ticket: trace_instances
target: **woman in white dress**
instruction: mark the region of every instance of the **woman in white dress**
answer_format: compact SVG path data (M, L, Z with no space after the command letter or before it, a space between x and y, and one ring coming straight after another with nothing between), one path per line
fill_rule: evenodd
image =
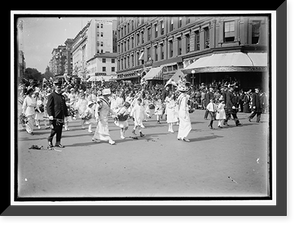
M112 140L109 133L108 122L108 116L113 113L110 107L108 96L111 94L110 89L103 89L102 92L103 97L99 99L97 104L95 108L95 117L98 123L93 137L92 141L98 142L102 140L107 142L108 140L109 144L114 145L116 142Z
M78 101L77 102L76 107L78 111L79 119L80 117L82 121L81 122L82 129L86 128L84 126L86 120L84 119L85 117L85 112L87 108L88 102L88 101L85 96L84 92L82 92L84 91L80 92L80 97Z
M43 102L44 99L41 93L37 93L36 95L37 101L36 110L35 108L36 112L35 116L36 126L39 128L37 129L41 129L40 122L44 120L44 109L45 111L44 106L44 100ZM45 125L46 127L46 124Z
M37 100L36 99L33 95L34 91L33 88L29 88L27 91L27 95L23 101L22 112L25 116L27 120L27 122L25 125L26 130L29 134L33 135L34 121L35 123L34 117L35 119L35 108L37 104Z
M188 105L189 95L187 94L188 88L186 85L178 85L177 90L181 92L179 96L176 101L178 104L178 108L179 126L177 138L178 140L182 140L188 142L190 141L187 137L190 132L192 129L191 122L189 114L189 109Z

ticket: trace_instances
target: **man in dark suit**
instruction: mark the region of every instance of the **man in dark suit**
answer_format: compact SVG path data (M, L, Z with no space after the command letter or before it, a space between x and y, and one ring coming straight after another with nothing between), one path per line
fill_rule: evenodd
M261 97L259 93L259 88L255 88L255 94L254 92L252 96L251 113L249 117L249 118L250 123L252 118L253 119L257 114L257 117L256 122L260 122L260 120L262 112L262 104Z
M55 91L51 93L48 97L48 101L46 106L47 112L49 116L49 119L51 130L50 136L48 138L48 146L51 150L53 147L52 140L55 134L56 134L56 142L55 146L60 148L64 148L60 141L61 141L62 129L64 122L64 118L69 115L68 114L64 96L62 94L62 87L61 89L62 84L59 80L54 82L55 87Z
M238 100L236 96L234 95L233 90L234 90L233 87L230 87L227 91L224 98L225 102L225 107L224 107L226 115L226 118L224 122L227 126L227 123L231 115L232 115L233 119L235 122L236 126L237 126L241 125L237 116L238 106Z

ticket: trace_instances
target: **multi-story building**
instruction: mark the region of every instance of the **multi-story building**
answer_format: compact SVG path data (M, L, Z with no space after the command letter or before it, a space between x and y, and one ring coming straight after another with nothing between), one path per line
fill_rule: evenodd
M65 45L59 45L58 47L53 49L52 53L52 57L49 63L50 71L53 75L62 75L65 73L66 69L65 70L67 59L67 50Z
M268 39L269 30L268 29L269 21L267 16L228 16L218 17L186 15L177 15L179 16L165 17L161 16L155 17L124 17L118 18L117 25L118 70L117 72L118 80L124 80L139 81L143 76L151 82L158 83L165 83L179 68L188 75L188 79L195 84L202 82L210 82L215 80L235 78L244 86L261 85L268 75L267 54L269 44ZM226 56L227 64L218 66L218 63L206 63L211 65L210 68L204 68L205 62L203 66L197 66L196 62L202 58L213 57L209 61L214 62L217 58L222 59L221 53L233 53ZM230 61L232 58L240 61ZM248 64L252 62L252 67ZM231 66L236 64L239 66ZM243 59L245 63L241 62Z
M87 77L94 75L97 73L103 73L103 67L99 64L95 64L99 58L102 59L102 54L112 54L115 49L116 45L116 39L113 38L115 33L113 28L116 27L116 20L112 19L102 18L104 19L93 19L87 23L87 24L77 35L73 40L74 42L72 47L73 69L73 74L77 75L81 77ZM107 65L107 69L111 69L111 67Z
M117 65L117 53L97 53L99 54L95 54L93 58L89 59L87 62L87 67L89 71L90 76L100 76L104 80L108 80L112 77L116 77Z
M72 56L71 52L73 43L73 39L70 39L70 38L65 41L66 50L66 54L65 69L65 73L67 73L67 75L72 75L73 71L73 63Z

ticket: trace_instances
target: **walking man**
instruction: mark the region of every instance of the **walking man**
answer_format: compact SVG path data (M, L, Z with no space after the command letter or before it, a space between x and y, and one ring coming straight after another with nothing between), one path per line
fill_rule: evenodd
M47 112L49 116L49 119L51 130L50 136L48 138L48 145L49 149L53 148L52 140L55 134L56 134L56 142L55 146L60 148L64 148L64 147L61 143L62 130L64 122L64 117L68 116L67 107L65 102L65 98L62 94L62 87L61 89L62 84L59 80L54 82L55 87L55 91L51 93L48 97L48 101L46 106Z
M262 112L262 103L258 88L255 88L255 94L254 92L252 96L251 113L249 117L249 121L250 123L252 118L253 119L257 114L257 117L256 122L260 122L260 120Z

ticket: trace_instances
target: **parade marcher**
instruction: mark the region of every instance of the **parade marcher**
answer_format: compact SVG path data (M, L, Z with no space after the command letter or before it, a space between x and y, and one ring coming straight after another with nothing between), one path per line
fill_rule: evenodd
M48 138L48 145L49 149L53 148L52 140L53 140L54 135L56 135L56 142L55 146L60 148L64 148L64 147L61 143L62 130L64 122L64 118L69 115L68 114L67 107L65 102L65 98L62 94L62 90L61 85L63 84L59 81L55 81L54 83L55 87L55 91L51 93L48 97L47 106L46 105L47 112L49 116L49 119L51 130L50 136Z
M108 88L106 88L102 90L102 97L99 98L98 101L97 105L95 107L95 118L96 116L97 125L92 141L96 142L103 141L108 141L109 144L114 145L115 143L116 142L111 139L109 132L108 123L108 116L113 113L111 109L110 110L109 97L111 94L111 90Z
M257 117L256 122L260 122L260 120L262 112L262 103L258 88L255 88L255 94L254 92L252 96L251 113L249 117L249 122L251 122L251 118L252 120L255 116L256 115Z
M36 93L37 103L35 111L36 111L35 118L36 126L39 128L37 129L41 129L40 122L44 120L44 106L43 101L44 99L41 93L38 92ZM45 121L45 123L45 128L47 125Z
M23 102L22 111L22 112L25 116L27 120L25 126L27 133L33 135L34 124L35 112L35 108L37 104L36 98L34 96L34 89L30 87L30 88L27 89L27 94Z
M166 102L166 107L167 121L169 128L168 127L168 132L174 133L173 127L173 123L174 124L178 122L178 120L176 112L176 103L174 99L174 94L172 93L171 92L165 100Z
M116 113L116 115L115 122L114 122L116 126L120 127L120 135L121 139L125 139L125 133L128 128L128 121L127 121L129 117L130 113L129 109L130 105L128 102L125 102L123 106L124 107L119 108L119 109Z
M232 115L234 121L235 121L236 126L237 126L241 125L237 116L237 101L233 93L233 87L229 87L229 88L226 93L225 98L225 109L224 107L226 114L226 118L224 123L227 125L228 125L228 121Z
M208 126L209 127L212 129L213 129L213 121L216 120L217 105L214 103L214 99L210 99L210 103L207 105L206 109L208 110L210 117L210 122Z
M88 124L88 132L91 133L92 133L92 123L95 121L93 121L95 118L95 106L93 102L92 101L88 101L88 104L86 109L84 113L84 116L85 124Z
M130 116L134 118L134 125L132 133L135 134L136 134L135 131L138 130L141 138L142 137L145 135L142 132L141 128L144 128L143 122L144 118L145 110L144 112L144 107L142 105L142 99L140 98L138 98L137 101L131 111Z
M222 124L224 124L224 120L226 119L226 115L224 107L225 107L225 105L224 100L222 95L219 99L220 104L219 102L217 109L216 118L218 121L218 127L221 128L222 128Z
M154 111L154 115L156 115L157 123L159 123L160 125L162 117L163 113L163 104L161 100L161 97L160 99L158 95L154 103L155 107Z
M205 94L205 102L204 109L206 109L204 117L204 119L207 119L209 112L206 108L208 104L209 104L211 99L214 99L214 91L213 93L214 89L211 87L209 87L209 91Z
M85 96L84 92L82 91L80 91L79 98L76 104L76 108L78 111L79 119L80 117L82 121L81 122L81 126L83 130L84 128L84 124L86 120L85 119L85 112L87 107L88 101Z
M243 112L246 113L250 113L250 96L251 90L248 90L250 91L244 93L243 100Z
M177 89L180 93L176 101L178 104L178 108L179 126L177 138L179 140L188 141L186 142L190 141L187 137L190 132L192 129L191 122L189 114L189 110L188 103L189 97L187 93L189 89L185 84L184 81L182 82L180 82L177 88Z

